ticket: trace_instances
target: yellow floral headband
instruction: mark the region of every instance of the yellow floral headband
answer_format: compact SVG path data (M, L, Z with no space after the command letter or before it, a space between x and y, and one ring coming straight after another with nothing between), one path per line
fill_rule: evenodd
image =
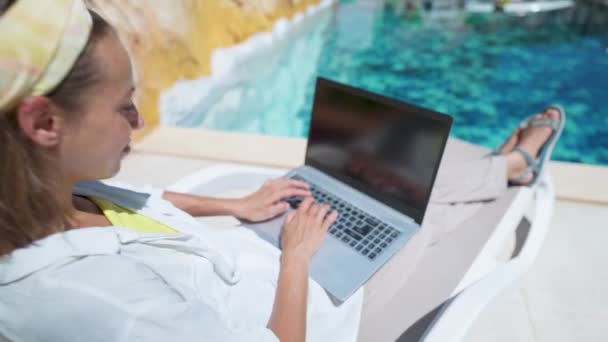
M6 110L17 104L19 100L27 96L45 95L59 84L68 73L87 43L92 25L92 19L83 0L17 0L0 19L0 111Z

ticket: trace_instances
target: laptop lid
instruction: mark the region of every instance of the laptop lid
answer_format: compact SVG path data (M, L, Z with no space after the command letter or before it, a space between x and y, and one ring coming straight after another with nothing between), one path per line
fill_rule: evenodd
M406 215L421 225L453 121L450 116L393 99L322 78L317 78L305 163L322 171Z

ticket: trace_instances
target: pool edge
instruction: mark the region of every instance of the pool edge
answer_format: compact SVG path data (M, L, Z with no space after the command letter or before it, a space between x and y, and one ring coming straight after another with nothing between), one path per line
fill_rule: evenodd
M300 165L304 160L306 144L306 140L302 138L279 137L242 133L197 129L166 127L159 127L151 131L134 145L136 152L162 154L198 159L206 159L231 162L291 168ZM551 161L549 166L555 185L557 198L561 200L580 202L603 205L608 205L608 167L567 162Z

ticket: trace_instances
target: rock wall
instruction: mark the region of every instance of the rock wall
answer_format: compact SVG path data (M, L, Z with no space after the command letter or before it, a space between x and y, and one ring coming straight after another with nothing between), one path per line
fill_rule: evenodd
M304 106L308 99L312 97L319 60L326 37L325 32L333 16L333 0L323 0L318 4L309 6L304 13L298 14L291 19L279 19L271 31L256 34L242 43L226 48L216 49L212 54L210 75L191 80L179 81L160 95L160 125L232 131L283 136L300 136L307 131L310 117Z
M281 18L291 18L319 0L177 0L173 1L159 0L87 0L90 7L97 10L115 26L133 58L137 74L137 84L136 101L146 120L148 129L155 127L159 122L158 100L162 91L170 87L177 81L183 79L194 79L210 73L211 54L215 49L234 45L246 40L256 33L271 30L274 24Z

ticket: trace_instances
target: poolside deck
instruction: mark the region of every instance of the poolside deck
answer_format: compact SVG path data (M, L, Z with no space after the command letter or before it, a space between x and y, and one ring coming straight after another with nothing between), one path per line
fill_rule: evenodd
M605 326L608 303L608 270L605 266L608 254L605 244L608 239L608 231L605 226L608 221L608 206L566 201L558 201L555 208L553 221L541 251L533 266L524 277L519 288L503 294L482 313L464 341L471 342L507 342L518 341L551 342L593 341L608 341L608 330Z

